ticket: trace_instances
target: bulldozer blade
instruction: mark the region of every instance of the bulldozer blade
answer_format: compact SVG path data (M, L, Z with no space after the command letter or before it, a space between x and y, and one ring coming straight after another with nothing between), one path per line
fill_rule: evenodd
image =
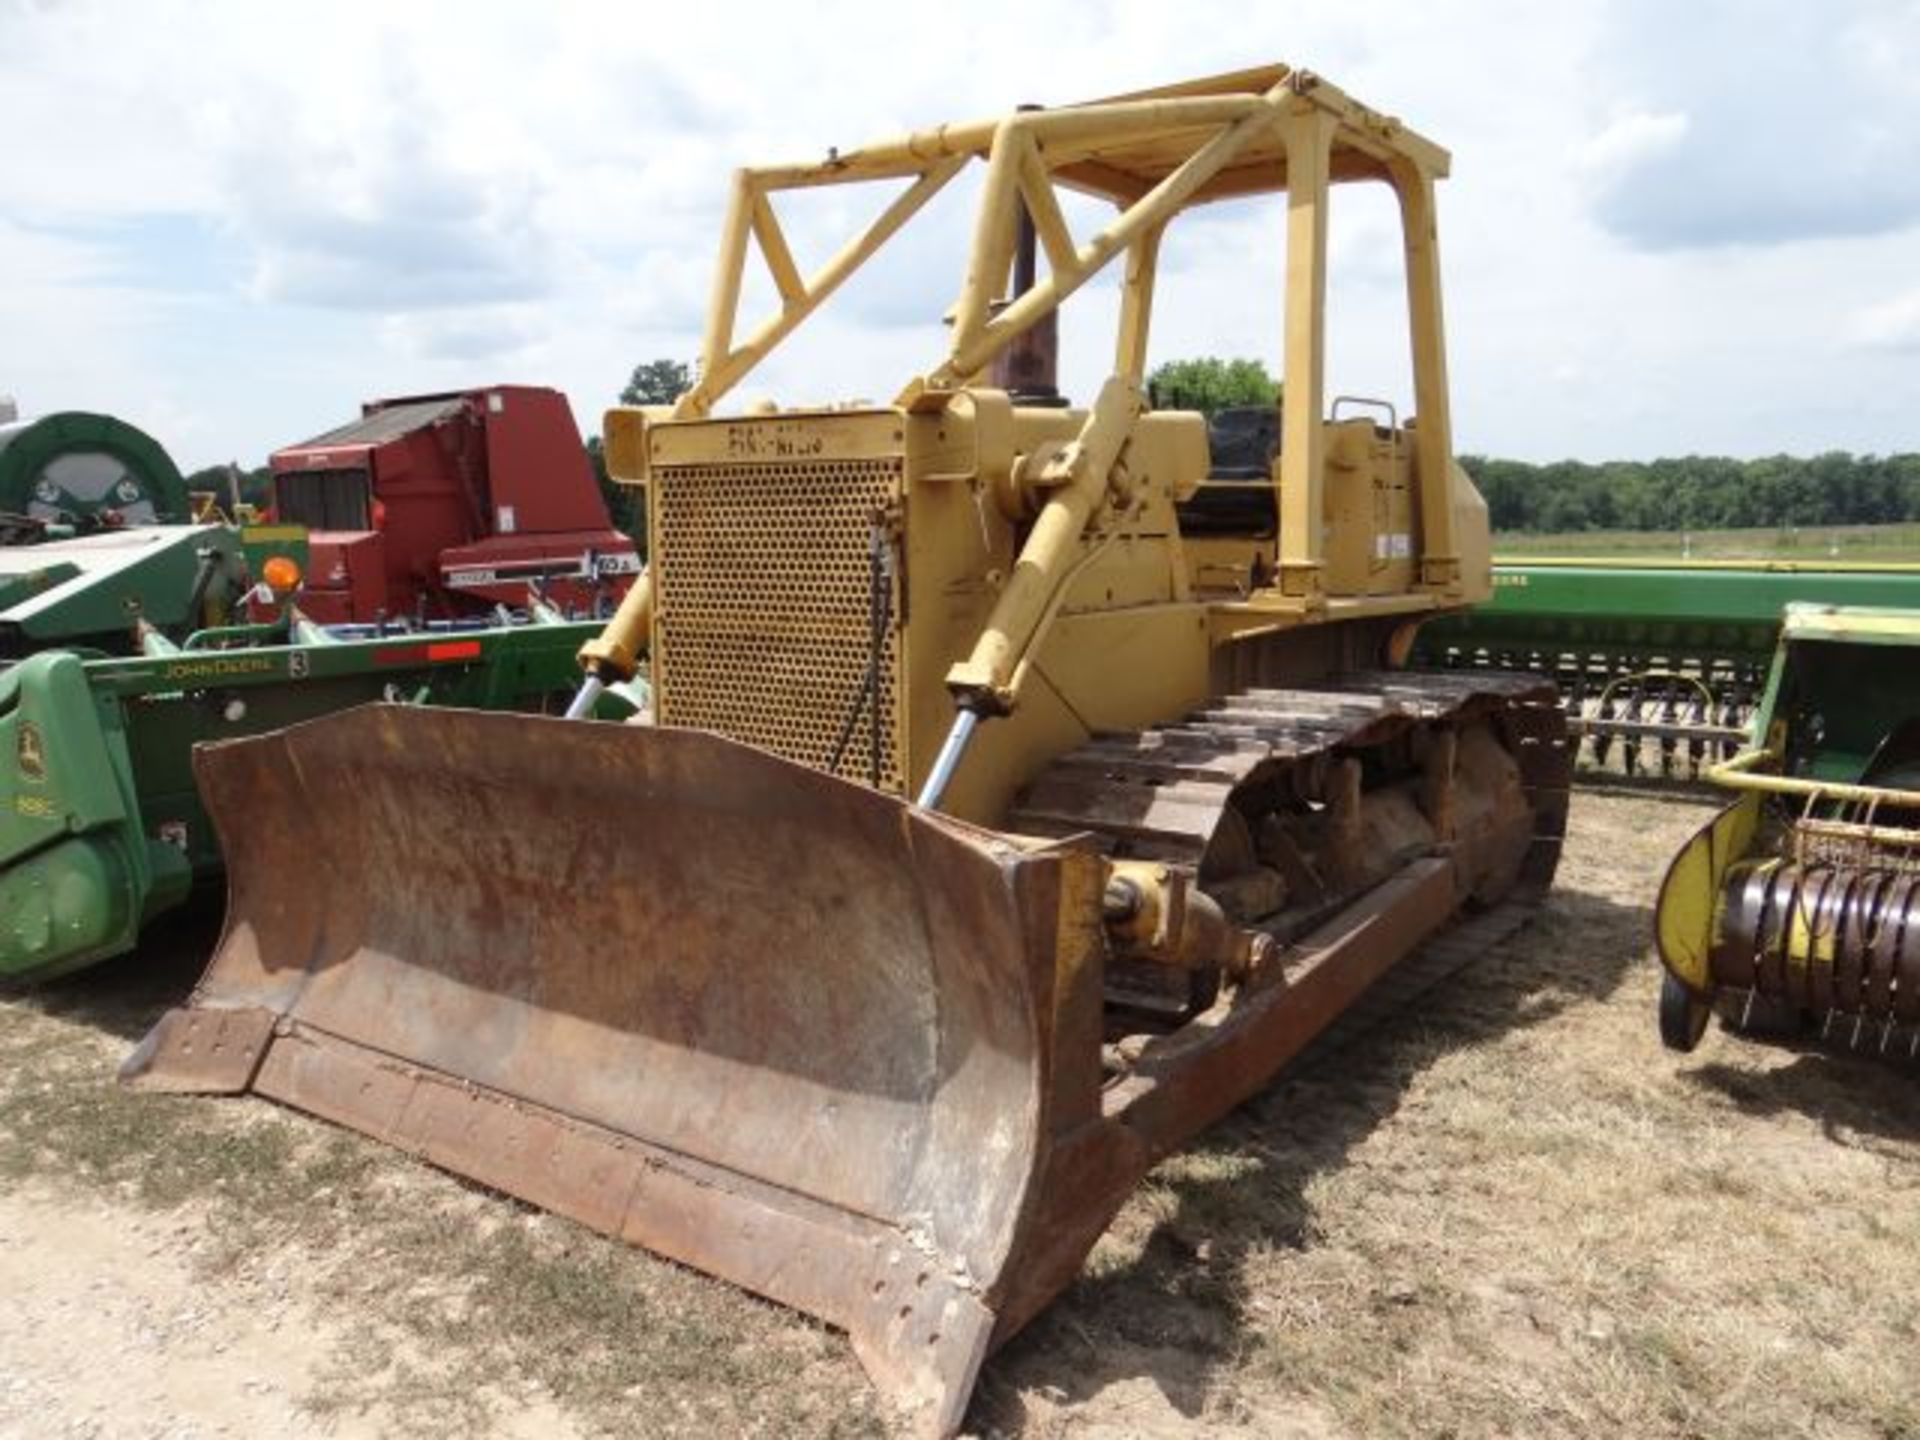
M187 1007L166 1014L122 1069L129 1083L168 1089L257 1093L390 1142L440 1166L805 1311L845 1330L864 1367L916 1434L954 1434L983 1358L1075 1280L1088 1252L1147 1169L1262 1086L1462 907L1478 883L1457 852L1416 859L1293 942L1179 1028L1150 1040L1122 1076L1103 1071L1106 860L1077 841L1032 841L970 826L709 733L445 709L369 706L260 737L198 748L195 767L228 860L229 908L221 943Z
M955 1431L1021 1256L1046 1245L1035 1229L1053 1131L1093 1117L1098 1085L1100 861L1067 848L1022 845L705 732L579 723L448 709L372 706L253 739L199 747L195 769L229 861L229 915L216 953L187 1006L164 1017L123 1069L129 1083L162 1089L252 1091L400 1146L440 1166L751 1289L844 1328L877 1386L927 1434ZM1134 1177L1116 1175L1094 1236ZM1084 1095L1077 1114L1055 1113L1054 1091ZM1078 1061L1055 1064L1067 1038Z

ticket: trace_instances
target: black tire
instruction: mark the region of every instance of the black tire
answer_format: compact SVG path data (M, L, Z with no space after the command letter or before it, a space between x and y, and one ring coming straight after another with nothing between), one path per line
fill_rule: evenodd
M1693 1051L1702 1037L1712 1014L1711 1004L1697 995L1670 973L1664 973L1658 1007L1660 1037L1664 1045L1672 1050L1684 1053Z

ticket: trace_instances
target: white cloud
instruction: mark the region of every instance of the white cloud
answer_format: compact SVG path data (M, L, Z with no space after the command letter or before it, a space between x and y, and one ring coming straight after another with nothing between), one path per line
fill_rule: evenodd
M1581 148L1580 157L1584 165L1606 182L1676 148L1686 137L1690 118L1683 112L1652 113L1642 110L1632 110L1617 116Z
M1859 344L1869 348L1912 354L1920 351L1920 288L1863 308L1854 314L1849 328L1852 338Z
M1769 245L1829 236L1869 236L1896 232L1920 224L1920 93L1910 79L1920 61L1920 7L1907 0L1855 0L1843 5L1807 5L1801 0L1699 0L1682 7L1656 0L1616 0L1584 81L1615 110L1585 152L1596 173L1594 212L1607 230L1648 250Z
M547 335L538 310L530 305L513 304L389 315L382 323L382 341L412 356L431 361L465 361L481 358L503 363L523 359Z
M639 25L630 6L584 0L522 9L360 2L297 10L233 0L70 0L50 7L0 0L9 63L0 108L9 157L0 211L0 383L32 410L87 403L152 424L187 463L251 457L345 417L370 396L505 380L560 384L588 425L637 360L695 355L731 167L792 158L1031 100L1056 103L1283 57L1306 65L1450 146L1457 164L1440 197L1457 430L1462 448L1532 456L1911 447L1916 384L1894 320L1869 319L1917 284L1906 200L1915 183L1915 6L1862 0L1843 7L1679 8L1646 0L1479 0L1462 7L1304 0L1277 14L1225 0L1123 0L1104 6L989 0L933 43L880 0L805 10L769 3L683 8L669 25ZM971 220L962 196L928 214L745 387L789 400L888 395L939 355L938 315L956 295ZM1276 216L1258 208L1181 222L1156 310L1156 353L1277 354L1280 259ZM1334 210L1330 385L1406 400L1404 319L1392 212L1342 195ZM1069 308L1062 345L1072 387L1085 394L1106 364L1108 288ZM843 194L784 207L797 250L817 260L865 217L867 206Z

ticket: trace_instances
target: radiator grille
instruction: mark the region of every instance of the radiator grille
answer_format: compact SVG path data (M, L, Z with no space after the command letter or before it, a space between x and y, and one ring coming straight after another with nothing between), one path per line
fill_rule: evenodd
M364 531L371 528L371 477L365 469L285 471L274 476L274 507L278 521L324 531Z
M709 464L660 467L649 499L657 508L655 687L661 723L713 730L816 768L828 769L834 745L865 680L869 649L870 537L874 515L894 502L901 488L902 460L889 458L764 465ZM880 787L905 792L897 730L898 584L879 660ZM863 782L869 776L871 712L861 714L838 771Z

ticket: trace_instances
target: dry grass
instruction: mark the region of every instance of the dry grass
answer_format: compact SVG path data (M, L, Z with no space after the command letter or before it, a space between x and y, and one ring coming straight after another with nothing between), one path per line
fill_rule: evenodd
M1315 1072L1277 1087L1161 1172L1105 1239L1088 1277L1000 1361L991 1409L996 1427L1071 1434L1077 1407L1137 1370L1152 1375L1167 1403L1144 1429L1393 1435L1920 1435L1920 1137L1920 1103L1910 1079L1863 1061L1761 1048L1716 1035L1683 1061L1658 1046L1646 906L1666 857L1707 812L1698 803L1589 792L1576 803L1575 838L1547 913L1428 1002Z
M1313 1072L1281 1084L1161 1170L1125 1209L1076 1287L987 1366L971 1422L986 1434L1920 1436L1920 1099L1910 1078L1864 1061L1750 1045L1716 1034L1686 1060L1658 1048L1646 904L1667 854L1706 813L1698 802L1590 792L1579 799L1561 885L1542 918L1419 1006ZM320 1414L375 1409L405 1433L480 1430L524 1398L552 1402L586 1429L617 1433L861 1435L884 1427L843 1342L814 1324L266 1105L124 1094L105 1078L124 1043L192 970L125 966L0 1005L0 1175L79 1185L190 1218L189 1242L210 1275L290 1274L359 1326L307 1401Z
M162 1007L186 991L211 938L186 926L159 939L157 966L101 970L37 993L0 999L0 1181L83 1185L139 1206L177 1212L198 1273L233 1296L291 1283L324 1312L351 1317L347 1340L326 1361L305 1407L318 1418L370 1413L401 1434L480 1434L522 1402L556 1406L588 1434L852 1436L884 1434L879 1407L841 1339L823 1327L680 1268L424 1167L359 1137L255 1101L211 1101L121 1090L111 1078L120 1057Z

